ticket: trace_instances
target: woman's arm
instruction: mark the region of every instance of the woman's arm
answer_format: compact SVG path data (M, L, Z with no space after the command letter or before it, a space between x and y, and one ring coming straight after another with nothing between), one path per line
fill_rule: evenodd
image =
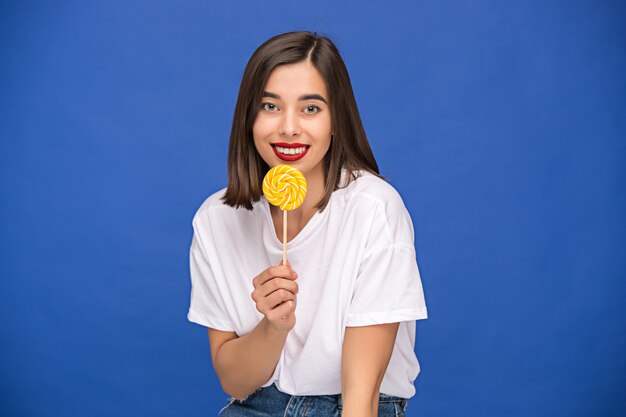
M380 387L391 357L398 329L399 323L377 325L354 327L347 327L345 332L342 350L342 400L343 406L342 417L378 417L378 403Z
M289 332L283 332L275 330L268 325L268 320L265 316L252 331L238 338L227 341L219 349L214 362L214 366L223 390L236 399L243 399L259 388L270 379L273 374L279 359Z

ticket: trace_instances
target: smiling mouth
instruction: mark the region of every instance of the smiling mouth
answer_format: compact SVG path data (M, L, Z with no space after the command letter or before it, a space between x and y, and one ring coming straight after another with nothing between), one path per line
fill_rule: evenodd
M308 152L310 145L300 146L302 147L293 148L283 147L272 144L272 148L274 152L278 158L284 161L291 162L297 161L304 157Z
M310 145L306 145L301 147L284 147L278 146L274 144L271 144L274 150L283 155L289 156L292 155L299 155L306 152L310 147Z

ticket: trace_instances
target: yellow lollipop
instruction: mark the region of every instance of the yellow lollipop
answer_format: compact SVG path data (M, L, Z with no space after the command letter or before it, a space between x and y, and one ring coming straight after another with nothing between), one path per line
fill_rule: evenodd
M300 206L305 198L307 190L307 183L305 177L298 169L288 165L278 165L269 170L264 179L262 187L264 195L272 205L279 206L281 210L293 210Z
M300 206L306 197L307 187L307 183L305 178L299 170L289 165L281 164L270 169L264 178L262 186L263 192L269 203L280 208L284 212L283 221L283 263L285 266L287 262L286 251L287 229L287 211L295 209Z

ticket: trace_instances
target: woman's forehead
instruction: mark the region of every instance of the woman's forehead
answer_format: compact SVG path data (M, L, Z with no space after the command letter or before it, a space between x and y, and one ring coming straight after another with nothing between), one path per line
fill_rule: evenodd
M308 62L298 63L299 64L282 65L274 69L269 77L264 90L270 94L264 96L290 101L296 101L301 100L304 96L319 95L327 99L327 92L325 82L318 70L314 66Z

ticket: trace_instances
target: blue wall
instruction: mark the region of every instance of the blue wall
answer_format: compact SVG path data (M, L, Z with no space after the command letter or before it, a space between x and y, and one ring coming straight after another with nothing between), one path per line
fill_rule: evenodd
M595 1L333 2L87 1L45 2L14 1L0 5L0 315L0 415L11 416L214 416L227 402L211 365L206 329L186 321L190 287L188 261L192 215L207 195L226 185L226 152L237 90L247 59L264 40L280 32L302 29L323 32L336 42L348 66L363 121L381 170L402 195L414 221L417 252L430 319L418 322L416 351L422 367L408 410L408 416L625 416L626 350L625 266L626 8L623 2Z

